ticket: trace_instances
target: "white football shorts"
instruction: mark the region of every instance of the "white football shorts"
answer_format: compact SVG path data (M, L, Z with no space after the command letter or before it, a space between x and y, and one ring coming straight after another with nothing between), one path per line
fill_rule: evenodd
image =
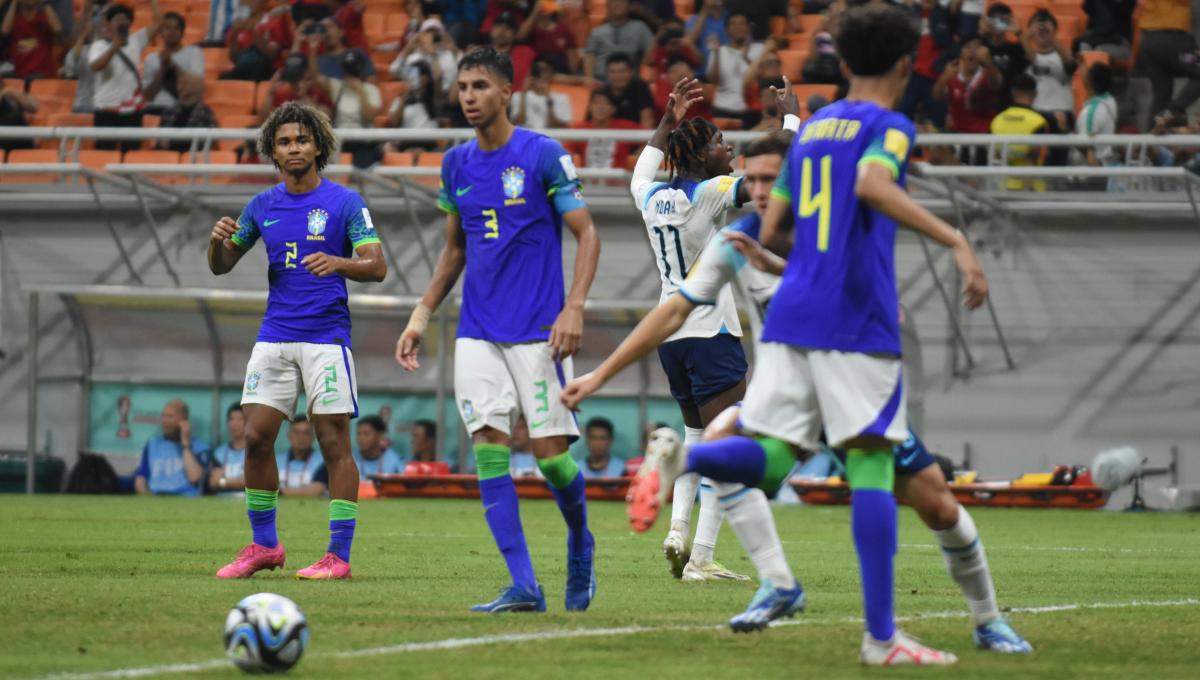
M863 435L877 435L901 444L909 437L900 358L860 353L804 349L783 343L762 342L756 347L755 368L742 406L741 421L746 429L791 443L807 450L816 450L823 425L828 443L836 448L844 442Z
M350 348L333 344L256 342L247 369L241 404L263 404L279 410L290 420L294 417L300 390L307 396L305 414L350 414L352 418L358 416L358 409L353 357Z
M455 395L460 414L468 431L473 434L486 426L511 434L513 424L520 415L525 415L531 439L559 436L578 438L579 431L574 414L560 402L562 387L574 376L571 358L556 361L551 357L547 341L514 344L493 342L470 338L457 338L455 346Z

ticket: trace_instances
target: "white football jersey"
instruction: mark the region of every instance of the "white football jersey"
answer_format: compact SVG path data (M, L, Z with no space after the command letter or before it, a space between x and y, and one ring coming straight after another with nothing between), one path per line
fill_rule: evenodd
M733 284L739 287L743 297L747 301L746 312L751 324L753 336L756 341L760 338L767 305L780 285L780 277L755 269L725 238L725 232L737 230L757 239L759 230L760 217L756 214L746 216L718 232L711 238L680 290L690 301L702 306L696 309L712 309L719 300L722 293L729 293Z
M637 207L641 210L650 243L661 277L662 289L660 303L679 290L691 269L709 241L725 225L727 209L735 204L741 177L718 176L704 181L676 179L671 182L637 182L631 187ZM731 287L724 287L714 301L693 311L680 329L666 340L670 341L692 337L712 337L724 331L740 337L741 329Z

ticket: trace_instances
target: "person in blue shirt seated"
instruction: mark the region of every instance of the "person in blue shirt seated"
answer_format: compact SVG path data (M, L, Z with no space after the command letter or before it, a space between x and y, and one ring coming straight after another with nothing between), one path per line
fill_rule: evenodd
M614 458L611 451L614 438L614 428L611 421L603 417L593 417L586 424L585 433L588 452L582 471L585 478L620 477L624 475L625 464L623 459Z
M433 462L437 460L436 438L437 432L437 426L434 421L426 419L418 419L412 423L410 438L411 457L413 461L422 462Z
M145 445L135 479L135 487L138 494L197 496L201 494L205 468L208 461L209 445L202 440L192 437L187 405L181 400L172 400L164 406L161 416L162 435L151 438Z
M295 418L288 430L287 437L289 444L289 451L277 455L277 465L279 473L279 491L281 495L307 497L321 497L326 493L329 483L329 476L320 451L315 448L315 440L311 424L303 414Z
M523 415L518 417L510 437L510 473L512 477L537 477L541 475L537 462L532 450L528 425Z
M404 471L406 461L394 450L385 446L383 440L388 426L379 415L369 415L360 418L357 424L356 436L358 446L353 455L358 468L361 481L370 481L370 476L378 474L396 474Z
M212 467L209 478L209 488L223 495L240 495L245 488L244 475L245 451L246 444L245 435L245 417L240 403L234 403L227 409L227 428L230 439L217 447L212 456Z

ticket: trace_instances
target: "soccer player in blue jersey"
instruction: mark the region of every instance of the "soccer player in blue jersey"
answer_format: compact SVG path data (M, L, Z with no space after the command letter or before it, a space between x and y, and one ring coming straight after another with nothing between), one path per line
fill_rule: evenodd
M397 342L396 359L407 371L418 368L418 347L431 314L463 275L462 307L455 348L455 394L462 421L471 432L486 520L513 580L494 601L472 607L475 612L546 611L545 597L536 579L523 532L509 464L509 439L515 419L524 414L540 471L549 483L569 530L565 603L568 610L586 610L595 592L594 539L588 530L583 476L566 448L580 434L572 413L558 401L562 386L572 375L571 356L580 348L584 303L596 270L600 241L579 189L579 181L570 156L557 141L513 125L506 114L512 91L513 65L507 56L486 47L467 55L460 62L456 85L464 115L476 131L476 139L451 149L444 157L438 206L447 214L447 238L430 285ZM561 245L564 224L578 242L573 281L564 299Z
M329 477L331 539L325 556L296 575L306 579L350 579L350 551L356 523L359 476L351 453L349 423L358 413L346 280L379 282L386 278L387 266L368 210L358 193L322 178L320 174L338 147L329 119L314 107L289 102L272 112L260 129L257 144L260 154L270 157L283 176L283 182L255 196L236 221L224 216L212 227L207 260L213 274L227 274L259 239L267 249L269 292L267 308L248 366L242 399L246 421L245 487L253 541L216 575L221 578L245 578L260 570L283 567L285 551L277 536L275 517L280 478L273 444L284 419L292 419L301 386L306 396L305 410L312 418Z

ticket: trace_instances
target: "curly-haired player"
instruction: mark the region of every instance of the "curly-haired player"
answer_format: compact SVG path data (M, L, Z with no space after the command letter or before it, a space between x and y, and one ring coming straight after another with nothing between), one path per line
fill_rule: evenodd
M283 176L283 182L255 196L236 221L224 216L212 228L208 252L209 269L216 275L227 274L257 241L262 240L267 251L269 290L267 309L248 365L242 400L246 421L245 495L254 540L216 574L221 578L245 578L260 570L283 567L286 553L277 536L275 519L279 485L274 445L283 420L293 418L301 385L306 396L305 410L315 426L329 479L331 539L325 556L296 575L305 579L342 579L351 577L349 560L357 514L358 473L350 449L349 422L358 412L345 279L381 282L388 272L380 244L364 201L357 193L319 176L338 146L329 119L313 107L289 102L273 112L260 129L257 145L261 154L270 157Z

